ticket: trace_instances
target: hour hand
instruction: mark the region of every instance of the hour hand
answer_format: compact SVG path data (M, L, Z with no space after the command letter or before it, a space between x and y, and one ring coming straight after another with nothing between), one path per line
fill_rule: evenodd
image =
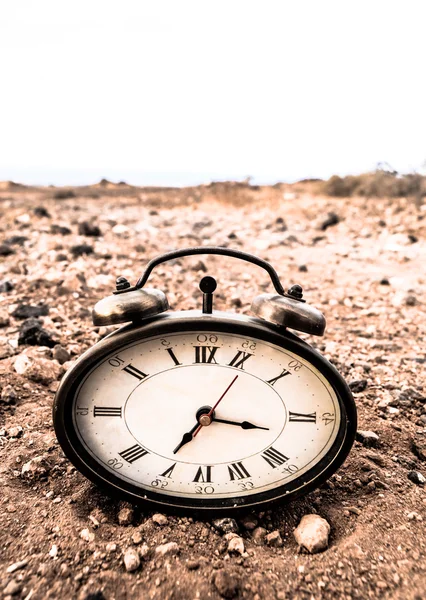
M184 434L181 441L178 445L173 451L174 454L176 454L182 446L192 441L194 432L198 427L199 426L198 421L195 426L188 432Z
M232 425L239 426L243 429L256 429L269 430L269 428L259 426L247 421L240 422L230 421L232 420L221 419L214 417L213 416L212 421L215 422Z

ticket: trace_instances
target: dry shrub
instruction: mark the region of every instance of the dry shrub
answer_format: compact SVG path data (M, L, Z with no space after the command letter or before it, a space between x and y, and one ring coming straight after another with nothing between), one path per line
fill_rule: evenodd
M340 197L349 197L354 195L368 197L404 197L409 196L420 198L426 195L426 177L416 173L402 175L382 170L375 170L377 171L354 176L352 175L343 177L333 176L322 185L321 190L325 195Z

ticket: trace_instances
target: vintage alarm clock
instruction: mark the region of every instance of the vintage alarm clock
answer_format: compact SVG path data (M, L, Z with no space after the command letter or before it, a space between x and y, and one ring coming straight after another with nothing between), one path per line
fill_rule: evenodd
M316 488L341 466L353 443L356 429L356 408L348 386L333 366L309 345L287 329L321 336L325 328L325 317L302 298L302 288L294 284L286 293L276 272L270 264L248 253L220 247L198 247L166 253L152 260L134 287L123 277L117 278L117 292L94 305L93 316L94 325L129 323L103 339L85 353L65 375L56 394L53 413L55 430L60 444L70 461L89 479L110 493L134 502L146 501L162 507L198 510L224 510L261 505L277 500L287 501ZM253 317L213 310L213 298L217 281L208 275L201 280L202 310L171 312L164 292L144 286L153 269L166 261L196 254L225 255L246 261L266 269L277 293L257 295L252 304Z

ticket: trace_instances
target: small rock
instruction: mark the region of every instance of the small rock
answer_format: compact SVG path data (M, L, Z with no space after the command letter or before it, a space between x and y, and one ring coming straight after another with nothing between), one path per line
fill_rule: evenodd
M7 280L3 280L5 281L0 282L0 293L7 293L13 290L14 288L14 284L11 282Z
M280 547L284 544L283 543L279 530L275 530L266 535L266 543L268 546L275 547Z
M0 360L7 358L14 355L15 351L14 350L10 343L4 338L0 340Z
M252 539L255 544L259 545L263 545L265 542L267 531L265 528L261 527L256 527L253 531L252 535Z
M155 550L155 553L161 556L171 555L175 555L179 553L180 549L178 544L175 542L170 542L165 544L157 546Z
M408 479L414 483L418 485L422 485L426 482L426 478L419 472L414 470L408 473Z
M140 545L139 552L139 554L142 559L147 560L149 557L151 553L151 551L149 547L146 543L143 543L141 547Z
M58 344L54 346L52 356L53 354L53 359L57 360L59 364L63 364L67 362L71 359L71 356L69 352L62 346Z
M168 522L168 520L166 516L162 514L158 513L157 513L152 516L152 521L158 525L163 526L167 524Z
M196 559L194 560L187 560L186 562L186 566L188 570L197 570L200 566L200 561Z
M229 541L227 549L229 553L234 553L242 555L245 551L245 549L244 542L242 538L236 535Z
M221 518L213 521L213 527L218 531L223 534L232 533L230 532L236 533L239 529L238 525L235 519L229 518Z
M2 309L0 309L0 328L2 327L6 327L9 325L10 321L9 315L7 311Z
M48 474L50 470L50 465L48 461L44 455L40 455L33 458L27 462L22 466L21 473L21 477L31 480L37 480L44 479Z
M301 264L300 266L299 264L298 271L301 272L308 272L308 268L307 265L303 264Z
M194 271L199 272L207 272L207 268L204 262L200 260L192 267L193 272Z
M143 537L140 531L135 531L132 536L132 541L135 545L139 545L143 541Z
M240 520L241 525L247 530L249 531L253 531L257 526L258 524L258 520L253 516L247 515L243 517Z
M95 539L95 534L87 528L84 529L80 531L79 537L86 542L88 542L89 543L94 541Z
M87 244L79 244L71 247L70 251L74 258L80 257L80 256L92 254L94 251L93 247Z
M43 206L38 206L34 208L34 214L39 217L43 217L50 218L50 215L47 209Z
M18 345L32 345L45 346L50 348L54 347L56 343L52 336L52 334L43 328L40 320L35 318L29 318L23 322L19 329Z
M240 578L237 573L223 569L219 569L215 574L213 578L213 582L217 590L222 597L229 599L234 598L238 593L241 587L241 582Z
M405 297L405 304L408 306L416 306L418 301L417 302L417 297L412 294L410 294Z
M57 235L69 235L73 232L68 227L62 226L56 224L52 224L50 228L51 233Z
M17 319L25 319L34 318L42 316L47 316L49 312L49 307L46 305L41 305L37 306L21 304L12 312L12 316Z
M0 396L0 401L4 404L15 404L17 399L17 395L14 389L11 385L7 385L6 387L2 389Z
M22 426L15 426L7 429L7 433L10 438L17 438L21 437L23 433L23 429Z
M135 548L129 547L125 552L123 556L123 561L127 572L133 572L137 570L140 566L140 558L138 553Z
M23 353L16 358L14 364L14 368L17 373L26 377L30 380L44 385L48 385L58 380L64 370L56 361L52 361L44 358L33 358Z
M294 536L300 547L305 549L312 554L325 550L328 546L328 539L330 531L330 525L325 519L316 514L309 514L304 516L303 516L298 526L294 531Z
M423 518L420 514L415 511L413 511L407 514L407 519L410 520L422 521L423 519Z
M49 556L54 559L57 558L58 554L58 546L55 544L53 544L49 552Z
M124 507L119 511L118 515L118 519L119 525L123 526L127 526L132 524L134 517L134 512L133 508L129 507Z
M369 382L365 379L361 379L363 380L358 380L350 382L349 384L349 388L355 393L360 393L365 390Z
M426 437L422 437L418 436L420 437L416 437L411 440L411 448L413 453L422 461L426 461Z
M332 212L330 212L325 220L321 223L320 228L321 231L324 231L330 227L336 225L340 222L340 218L339 217L336 213Z
M28 563L28 559L23 559L23 560L16 562L9 566L6 570L7 573L12 573L25 567Z
M8 596L15 596L19 594L22 590L23 585L22 584L22 583L12 579L6 586L3 590L3 596L4 598Z
M81 235L91 237L98 237L102 235L101 232L100 228L96 225L87 221L84 221L78 224L78 231L79 235Z
M15 253L15 252L9 245L5 244L0 244L0 256L7 257L5 256L9 256Z
M107 543L105 547L106 552L111 553L116 552L117 548L117 546L115 543L109 542L111 543Z
M24 244L28 239L28 237L20 235L16 235L12 236L5 241L8 245L12 245L23 246Z
M372 431L358 430L356 433L356 440L360 442L363 446L368 447L377 447L379 443L379 437L376 433Z
M129 236L131 231L127 226L120 224L116 224L112 229L112 233L120 237L125 237L125 238Z

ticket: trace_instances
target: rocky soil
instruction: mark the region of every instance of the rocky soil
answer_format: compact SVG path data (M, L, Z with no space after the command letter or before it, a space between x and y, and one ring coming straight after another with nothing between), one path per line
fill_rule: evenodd
M426 205L411 200L331 199L312 196L307 189L282 186L256 188L241 184L220 184L188 189L141 189L106 183L79 189L31 188L4 183L0 190L0 524L0 589L4 598L40 599L73 598L80 600L245 598L254 600L383 598L422 599L426 592L426 463L426 271ZM243 515L201 518L159 514L144 507L115 502L86 480L66 460L55 439L51 417L53 395L64 372L81 353L108 333L107 328L93 328L89 314L95 301L111 293L118 274L134 283L150 258L168 250L193 245L223 245L252 252L270 261L287 284L301 283L307 300L325 313L328 323L325 338L307 338L338 367L352 388L359 411L358 440L345 464L322 488L288 506L275 506ZM248 313L253 296L270 288L265 273L253 266L223 257L191 257L163 265L154 272L151 284L165 291L174 310L200 307L199 279L207 272L218 279L217 308ZM302 537L313 526L313 541Z

